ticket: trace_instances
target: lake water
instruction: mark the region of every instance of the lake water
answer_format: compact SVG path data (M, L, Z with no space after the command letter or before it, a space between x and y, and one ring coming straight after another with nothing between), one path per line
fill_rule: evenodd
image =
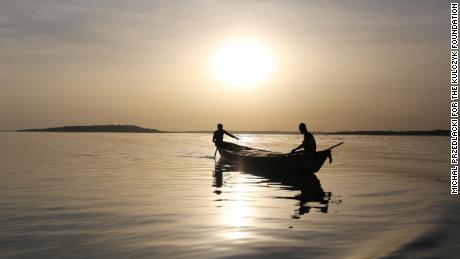
M282 182L249 172L242 172L226 167L215 166L213 157L215 149L208 134L40 133L0 133L0 257L11 258L247 258L406 258L423 257L452 258L458 256L457 234L460 215L458 196L450 196L449 137L345 136L316 136L319 149L326 148L344 140L345 144L333 150L333 163L324 165L320 172L311 177L305 188L299 188L296 183ZM301 135L253 135L245 134L238 143L271 150L288 152L301 141Z

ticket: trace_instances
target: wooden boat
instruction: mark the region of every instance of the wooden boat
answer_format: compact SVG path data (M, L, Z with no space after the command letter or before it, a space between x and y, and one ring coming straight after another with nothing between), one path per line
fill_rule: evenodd
M256 168L279 169L286 169L313 173L318 172L323 165L326 159L329 158L329 162L332 162L331 149L344 143L342 142L322 151L314 152L308 152L302 151L286 154L273 152L265 150L257 149L239 145L232 143L224 142L217 146L217 149L222 159L227 162L242 168Z

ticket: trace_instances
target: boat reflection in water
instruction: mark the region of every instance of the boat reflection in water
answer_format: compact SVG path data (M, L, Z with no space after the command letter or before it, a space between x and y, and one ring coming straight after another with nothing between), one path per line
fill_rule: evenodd
M298 206L292 218L297 219L314 209L317 211L324 213L328 213L328 209L331 196L331 192L325 192L321 186L320 180L312 173L307 173L299 171L273 170L266 168L240 168L221 159L215 164L213 187L215 187L214 192L219 196L222 192L221 188L225 186L225 181L224 179L225 173L238 172L246 174L250 174L265 179L261 182L275 184L278 189L288 190L297 193L293 196L275 196L276 199L290 199L299 201Z

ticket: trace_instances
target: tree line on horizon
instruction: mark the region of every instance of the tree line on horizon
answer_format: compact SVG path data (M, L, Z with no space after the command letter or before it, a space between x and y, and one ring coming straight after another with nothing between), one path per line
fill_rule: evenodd
M167 133L165 132L174 133L210 133L213 131L162 131L162 130L146 128L134 125L116 125L113 124L109 125L103 125L71 126L56 127L36 129L29 129L17 130L21 132L110 132L143 133ZM434 130L429 130L423 131L419 130L411 131L395 131L391 130L373 131L364 131L360 130L354 131L342 131L328 132L319 131L317 132L312 132L316 134L333 135L401 135L440 136L450 136L450 130L445 130L438 129ZM234 131L235 133L258 134L297 134L297 132L287 131Z

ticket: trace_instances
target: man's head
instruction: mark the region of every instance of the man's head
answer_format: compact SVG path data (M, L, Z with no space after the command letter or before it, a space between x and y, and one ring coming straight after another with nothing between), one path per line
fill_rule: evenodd
M300 123L299 126L299 130L301 133L305 133L308 132L307 129L306 125L304 124L306 123Z
M220 122L218 125L217 123L217 127L220 131L223 127L223 126Z

